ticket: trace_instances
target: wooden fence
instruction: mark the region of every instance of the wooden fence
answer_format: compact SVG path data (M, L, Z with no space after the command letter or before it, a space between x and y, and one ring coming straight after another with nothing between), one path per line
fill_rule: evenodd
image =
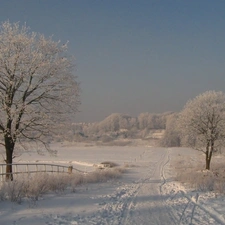
M52 164L31 163L30 163L13 163L12 166L12 171L13 169L12 175L21 174L28 173L26 174L37 173L42 173L40 172L47 173L71 173L74 171L82 173L87 173L74 168L72 167L74 166L67 166ZM0 181L3 181L6 174L6 164L0 164Z

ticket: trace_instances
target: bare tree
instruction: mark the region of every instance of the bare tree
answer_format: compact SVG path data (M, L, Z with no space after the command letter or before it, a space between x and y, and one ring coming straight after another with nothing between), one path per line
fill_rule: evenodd
M206 168L209 171L212 156L219 148L225 144L225 97L224 93L212 91L208 91L196 97L192 100L188 101L183 110L180 114L178 122L181 129L183 140L185 140L187 145L197 150L201 151L205 154Z
M3 22L0 27L0 130L1 144L5 146L7 168L6 166L7 179L12 179L12 168L13 154L16 143L21 143L25 140L40 142L47 146L44 137L50 134L50 129L57 121L70 118L67 116L73 114L77 111L79 104L79 83L77 83L76 78L73 74L73 58L67 55L67 44L62 45L58 42L53 41L52 38L45 38L43 35L32 32L25 25L21 27L18 23Z

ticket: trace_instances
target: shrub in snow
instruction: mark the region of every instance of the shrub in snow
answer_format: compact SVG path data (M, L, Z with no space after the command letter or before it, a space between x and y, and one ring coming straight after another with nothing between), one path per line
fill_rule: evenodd
M211 191L215 190L215 178L212 173L210 173L206 171L202 171L197 177L199 179L195 179L196 181L196 186L197 190L206 191Z
M97 169L96 171L89 173L85 176L85 182L88 183L93 183L107 181L105 180L117 178L121 177L122 173L126 172L125 171L125 169L121 168L108 168L104 169Z
M101 136L100 140L104 143L110 142L114 140L113 137L112 137L108 135L104 135L102 136Z
M3 182L0 187L0 200L9 200L13 202L21 203L22 199L26 197L27 198L36 201L44 194L51 191L58 192L63 192L67 189L71 189L74 193L77 186L82 184L89 183L93 183L105 181L109 179L120 178L121 174L125 172L124 168L117 167L113 168L108 168L100 170L100 169L90 173L84 174L86 173L77 173L67 174L63 173L59 174L54 174L40 173L27 175L22 175L18 176L12 181Z
M77 186L82 184L85 183L85 174L77 173L73 174L71 174L70 177L70 183L72 190L72 192L75 192Z
M215 184L215 190L219 193L225 193L225 180L224 179L222 180L218 180Z
M49 184L49 190L56 192L64 192L67 187L70 186L70 176L67 174L62 173L62 174L51 175L49 178L50 178L48 182Z
M224 176L225 167L223 163L216 162L218 164L214 164L211 170L201 170L201 168L203 164L203 162L190 160L190 158L187 158L187 160L182 160L182 159L174 163L175 168L176 172L176 176L177 180L181 182L185 185L196 190L203 191L213 191L219 193L225 193L225 174ZM223 158L220 159L223 160Z
M49 181L50 175L45 173L38 173L32 176L28 177L25 183L25 191L26 197L30 198L35 201L39 199L40 196L49 191L49 182L46 181Z
M24 190L25 184L24 180L13 180L15 181L5 182L3 183L0 190L0 195L3 201L4 200L11 200L9 201L14 202L21 203L22 199L24 196Z

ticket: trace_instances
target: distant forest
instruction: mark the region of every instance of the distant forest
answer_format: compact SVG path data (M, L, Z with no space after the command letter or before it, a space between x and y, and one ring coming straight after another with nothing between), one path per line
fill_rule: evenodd
M154 114L146 112L147 113L142 113L137 117L133 117L129 115L114 113L107 117L103 120L99 122L89 123L74 123L65 125L61 125L60 131L55 137L57 141L65 140L79 142L88 142L93 141L101 143L110 144L116 140L132 140L136 139L147 140L152 140L156 141L158 145L163 146L180 146L180 141L178 135L178 133L175 128L176 126L176 119L178 114L174 112L167 112L159 114ZM123 143L129 143L128 141Z

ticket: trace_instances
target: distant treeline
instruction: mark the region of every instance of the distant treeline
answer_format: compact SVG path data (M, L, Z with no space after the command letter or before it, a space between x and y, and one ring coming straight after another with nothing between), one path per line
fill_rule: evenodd
M91 123L79 123L73 124L75 130L79 132L81 132L87 135L96 134L103 134L107 132L115 132L123 130L129 130L134 129L138 130L151 129L165 129L166 127L166 121L168 116L172 114L171 112L167 112L167 113L160 114L142 113L137 117L133 117L128 115L116 113L114 113L107 117L103 120L99 122Z
M172 112L168 112L157 114L147 113L142 113L137 117L133 117L129 115L114 113L107 117L103 120L99 122L89 123L74 123L70 125L62 126L58 135L59 139L65 138L72 141L98 141L109 142L121 138L144 139L151 138L150 134L156 130L164 130L164 136L160 141L160 145L167 146L178 146L180 142L174 127L176 123L177 113Z

